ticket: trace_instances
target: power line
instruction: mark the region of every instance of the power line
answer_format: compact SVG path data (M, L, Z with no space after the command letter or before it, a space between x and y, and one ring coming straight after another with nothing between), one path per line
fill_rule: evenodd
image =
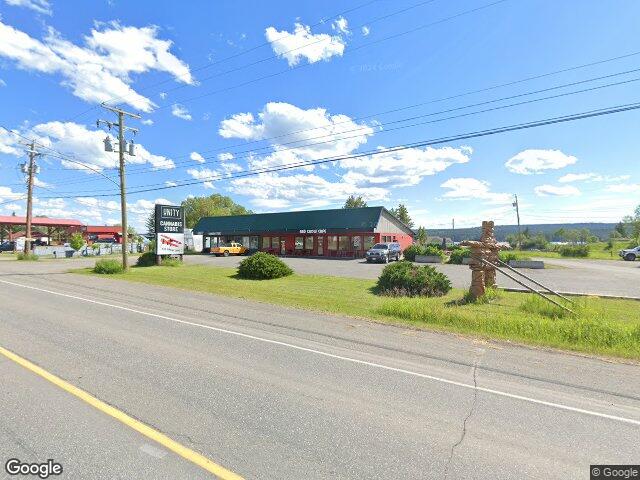
M454 15L395 34L385 38L363 44L357 47L353 47L344 53L343 57L363 48L402 36L452 20L505 2L510 0L497 0L497 1L464 11ZM255 78L232 86L202 94L189 98L177 100L177 103L185 103L204 98L216 94L225 92L277 76L302 68L305 68L311 65L315 65L315 63L302 63L281 71ZM151 110L150 113L172 107L174 105L164 105Z
M256 143L265 142L306 132L323 129L329 127L351 122L355 122L364 120L379 116L450 100L507 87L534 80L594 66L640 55L640 51L630 53L605 59L536 75L509 82L439 98L412 104L384 111L373 113L334 123L330 125L307 128L294 131L283 134L261 139L244 142L229 146L208 150L200 151L204 153L219 152ZM184 155L174 156L174 158L188 157L189 153Z
M260 170L248 171L224 177L213 177L191 181L182 184L128 191L129 194L143 193L151 191L158 191L198 184L212 181L227 180L257 175L265 173L270 173L338 161L390 153L414 148L430 146L462 140L487 136L555 124L569 122L640 109L640 102L632 103L550 118L471 132L401 145L382 150L369 151L356 154L331 157L305 162L299 162ZM41 197L44 198L79 198L87 195L71 195L65 196ZM92 195L94 197L107 197L117 195L117 193Z
M194 72L200 71L225 62L244 55L263 47L271 44L272 42L267 41L255 46L224 58L206 64L189 70L189 72L169 78L141 88L137 90L142 92L170 82L177 78L181 78L190 75ZM380 0L371 0L326 18L324 18L309 27L313 27L323 24L330 20L373 4ZM66 121L71 121L85 115L99 107L95 105L76 115ZM109 103L123 100L131 96L129 95L125 95L118 97L114 97L103 102L104 103ZM284 35L274 41L281 40L287 36Z
M383 130L381 133L387 133L402 129L425 125L485 113L534 103L547 100L560 98L614 86L640 81L640 77L636 78L585 89L534 99L514 103L462 114L421 122L405 125ZM278 149L278 152L283 151L296 150L329 143L361 137L362 134L343 137L336 137L331 140L327 141L311 143L294 147ZM389 124L401 122L423 117L464 109L470 107L466 106L443 111L391 122ZM507 99L516 97L520 97L528 94L522 94L512 97L508 97L491 101L483 102L471 106L493 103ZM135 170L129 175L147 173L155 170L146 170ZM541 90L546 91L562 87L562 86ZM86 182L80 181L74 183L84 183ZM66 185L72 182L65 182ZM253 151L249 151L249 156ZM583 82L573 82L576 83L585 83ZM247 158L245 157L235 157L238 158Z

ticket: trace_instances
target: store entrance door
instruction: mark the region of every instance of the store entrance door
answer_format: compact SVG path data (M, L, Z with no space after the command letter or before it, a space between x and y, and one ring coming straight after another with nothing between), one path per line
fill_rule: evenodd
M324 255L323 250L323 238L322 236L318 236L317 238L316 236L317 248L317 254L318 256L322 256Z

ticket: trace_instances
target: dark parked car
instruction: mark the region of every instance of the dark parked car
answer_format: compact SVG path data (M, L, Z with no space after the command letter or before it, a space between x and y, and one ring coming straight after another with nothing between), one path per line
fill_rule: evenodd
M395 242L391 242L387 243L380 243L376 244L366 252L366 262L380 262L387 263L392 260L398 261L402 256L402 250L399 244Z
M0 244L0 252L13 252L15 249L15 242L13 241L5 241Z

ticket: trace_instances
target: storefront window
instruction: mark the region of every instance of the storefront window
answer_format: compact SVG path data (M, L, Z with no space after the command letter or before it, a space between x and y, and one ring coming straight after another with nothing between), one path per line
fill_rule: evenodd
M272 242L271 243L273 249L281 250L280 249L280 237L271 237Z
M367 250L371 249L373 246L375 242L375 237L373 236L365 236L364 239L364 249Z
M302 250L303 248L303 237L295 237L295 250Z
M338 236L331 235L327 237L327 249L330 250L337 250L338 246Z
M353 251L361 250L362 244L362 237L360 236L353 236L352 238Z
M313 238L312 236L308 236L306 237L305 238L305 249L308 250L313 250Z
M339 236L339 242L338 246L339 250L344 251L349 250L350 243L349 238L348 236Z
M255 250L259 249L259 237L255 236L251 236L249 242L249 248L253 250Z
M270 237L262 237L262 248L265 249L269 249L271 244L271 240Z

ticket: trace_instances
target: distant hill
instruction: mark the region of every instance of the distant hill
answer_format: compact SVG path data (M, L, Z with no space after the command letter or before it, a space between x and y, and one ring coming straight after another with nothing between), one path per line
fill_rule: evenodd
M539 233L545 234L550 241L560 241L560 238L554 238L553 234L561 228L566 230L586 228L595 236L602 240L607 240L611 231L615 228L616 223L568 223L563 224L521 225L523 232L527 227L532 235ZM481 227L466 228L446 229L435 229L427 227L427 232L429 236L447 237L452 238L456 241L480 239L481 231ZM501 241L505 241L508 234L517 234L518 229L517 225L495 225L496 240Z

